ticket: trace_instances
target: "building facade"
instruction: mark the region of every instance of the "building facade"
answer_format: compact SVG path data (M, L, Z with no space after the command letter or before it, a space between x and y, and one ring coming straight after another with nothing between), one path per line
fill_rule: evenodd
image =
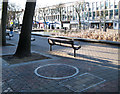
M120 29L120 1L118 0L101 0L103 1L91 2L81 1L80 3L79 1L73 2L60 4L46 7L40 8L39 9L37 12L37 21L44 24L42 28L53 29L65 28L68 29L79 29L79 27L83 29L88 28L98 28L98 29L105 26L106 27L110 29Z

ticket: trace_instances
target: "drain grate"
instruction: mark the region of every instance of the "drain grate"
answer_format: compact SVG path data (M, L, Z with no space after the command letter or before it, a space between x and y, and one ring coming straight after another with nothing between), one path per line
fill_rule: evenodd
M85 73L83 74L82 74L76 77L70 79L66 79L66 80L60 82L60 85L64 86L75 92L81 92L95 86L104 82L105 82L105 80L99 77L89 73Z

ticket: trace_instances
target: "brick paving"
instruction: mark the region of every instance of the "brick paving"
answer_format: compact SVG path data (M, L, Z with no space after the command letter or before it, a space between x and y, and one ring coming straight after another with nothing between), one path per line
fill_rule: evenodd
M32 43L32 51L35 51L43 54L52 57L52 59L42 60L40 60L29 62L24 63L19 65L19 64L10 65L4 60L3 59L2 78L2 91L5 92L75 92L79 91L78 92L82 89L83 91L81 92L118 92L118 50L119 48L114 46L108 45L103 45L88 43L85 42L81 43L82 48L81 49L77 51L77 57L73 58L73 49L64 47L55 46L55 48L53 45L53 50L51 53L49 50L49 46L47 43L47 39L45 38L37 37L36 41ZM51 79L47 79L37 76L34 72L36 68L40 66L46 65L48 64L66 64L74 66L78 68L79 69L79 73L73 77L65 79L55 80ZM3 55L6 54L10 54L15 52L16 46L5 46L7 47L3 47ZM89 87L100 82L101 81L100 79L96 79L92 76L86 75L86 77L82 79L78 76L86 73L91 74L103 79L106 81L100 84L99 84L92 87ZM65 81L69 79L67 83L70 86L65 86L60 83ZM16 45L17 40L8 40L8 42ZM40 42L43 41L46 46L40 45L36 42ZM59 71L56 67L55 71ZM95 84L91 82L95 80ZM74 77L79 79L78 80L74 79ZM82 86L83 82L84 84L82 88ZM17 36L13 37L16 38L16 37ZM78 89L76 90L73 89Z

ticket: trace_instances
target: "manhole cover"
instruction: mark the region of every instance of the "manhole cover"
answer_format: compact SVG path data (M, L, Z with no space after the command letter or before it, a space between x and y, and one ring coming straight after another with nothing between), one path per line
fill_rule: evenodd
M44 78L51 79L63 79L72 77L78 74L79 71L78 68L75 67L71 65L63 64L48 64L46 65L41 66L37 68L36 68L34 72L35 72L36 75Z

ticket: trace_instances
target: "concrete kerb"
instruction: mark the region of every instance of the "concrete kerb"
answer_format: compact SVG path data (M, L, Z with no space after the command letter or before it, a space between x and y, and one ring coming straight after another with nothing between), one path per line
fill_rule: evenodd
M31 34L33 35L45 37L52 37L52 35L40 34Z
M60 36L56 36L44 34L31 34L33 35L45 37L55 37L67 39L73 39L77 41L91 42L96 43L102 43L107 44L120 46L120 42L112 41L106 40L102 40L90 39L82 38L70 37Z

